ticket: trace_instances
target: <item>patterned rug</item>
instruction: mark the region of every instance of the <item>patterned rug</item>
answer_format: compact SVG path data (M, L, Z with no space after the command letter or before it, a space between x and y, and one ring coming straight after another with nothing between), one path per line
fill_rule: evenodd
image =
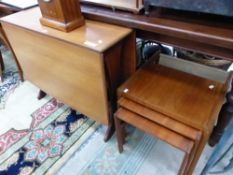
M54 174L96 129L100 125L81 114L72 112L69 107L59 102L55 98L47 97L41 100L37 100L36 97L39 89L26 81L21 83L18 71L16 66L9 51L1 47L5 66L5 70L3 75L4 80L0 85L0 167L0 175L21 175L36 174L40 175L45 174Z
M0 49L3 54L2 56L3 56L5 66L5 70L3 73L3 82L0 82L0 110L5 108L5 104L9 96L20 83L20 79L19 74L16 67L15 63L13 61L10 51L9 51L4 47L0 47Z
M103 138L106 128L102 126L95 131L90 138L87 139L83 144L76 152L56 174L57 175L129 175L177 175L180 164L185 153L149 135L144 133L139 130L132 127L127 127L127 136L125 145L123 153L119 154L117 147L116 139L115 135L106 143L103 142ZM206 146L206 147L192 175L199 175L206 163L211 152L212 148ZM218 165L216 169L221 169L228 163L232 156L232 152L226 157L225 161ZM231 171L218 175L232 175Z
M118 152L115 135L106 143L103 142L103 138L104 132L106 128L100 127L77 151L73 157L60 169L56 175L62 175L66 174L73 175L173 175L177 174L178 168L182 158L183 154L182 152L156 139L151 136L144 133L132 127L128 127L127 130L128 135L126 139L126 143L124 146L124 150L122 154ZM174 161L167 161L169 160L176 160Z
M53 174L65 162L90 134L94 132L98 125L93 121L81 114L76 114L70 110L70 108L54 99L52 99L31 115L32 121L29 129L19 131L12 129L0 136L0 175L24 175L33 173L39 175L48 173L49 174Z
M5 108L5 104L9 96L20 83L20 80L18 72L13 71L9 71L5 73L3 73L3 77L4 81L2 82L0 82L0 110Z
M115 135L106 143L103 140L106 128L78 113L77 115L71 112L69 107L50 97L47 97L39 101L36 98L39 89L28 82L20 83L16 69L7 69L13 64L9 64L7 59L5 78L4 84L0 84L0 103L3 107L0 111L0 175L26 175L30 174L41 175L45 174L70 175L176 175L183 156L182 152L136 129L129 127L127 131L129 133L124 146L124 152L121 154L118 153ZM211 152L210 148L206 147L193 175L199 175ZM233 174L229 172L227 175ZM18 84L21 84L17 89Z

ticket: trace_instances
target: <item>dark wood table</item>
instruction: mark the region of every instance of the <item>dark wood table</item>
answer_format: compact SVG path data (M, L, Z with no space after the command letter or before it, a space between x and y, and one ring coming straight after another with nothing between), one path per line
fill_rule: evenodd
M110 23L118 25L121 25L133 28L137 30L137 36L148 39L152 39L156 41L178 47L218 57L229 60L233 60L233 19L225 17L222 17L203 15L198 16L196 13L186 13L170 11L162 11L156 10L152 11L150 16L146 16L142 14L136 15L132 13L128 12L118 11L113 12L111 9L100 7L95 7L86 5L82 5L82 12L86 18Z
M233 18L207 15L203 15L198 13L187 13L168 10L155 9L147 16L140 14L136 15L132 13L117 10L116 12L111 9L83 4L81 8L85 18L129 27L135 29L137 36L146 39L154 40L158 42L171 45L175 47L189 50L233 61ZM223 106L219 116L218 123L211 136L209 142L213 147L219 140L224 131L225 128L232 118L233 110L233 89L227 94L227 101Z

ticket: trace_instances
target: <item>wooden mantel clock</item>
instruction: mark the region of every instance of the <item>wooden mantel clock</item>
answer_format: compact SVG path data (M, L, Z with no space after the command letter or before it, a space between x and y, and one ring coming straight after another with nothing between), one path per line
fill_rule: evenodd
M41 24L47 26L63 31L68 32L80 26L84 25L84 18L81 13L80 7L79 0L38 0L38 1L42 15L42 17L40 20Z

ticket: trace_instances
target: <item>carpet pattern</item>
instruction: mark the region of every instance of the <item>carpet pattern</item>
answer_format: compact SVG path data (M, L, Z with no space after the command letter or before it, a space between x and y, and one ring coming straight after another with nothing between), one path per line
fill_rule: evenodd
M101 126L93 133L91 137L86 140L83 144L67 162L63 165L59 171L57 171L56 175L62 175L66 174L73 175L177 175L179 167L182 161L184 154L183 152L139 130L132 127L127 127L127 135L123 153L119 153L117 148L116 137L115 135L106 143L103 142L103 138L106 128L103 126ZM193 175L199 175L207 161L212 148L210 148L207 146L204 151L197 165ZM218 175L230 175L233 173L229 171L223 174ZM229 162L230 157L226 157L226 162ZM216 168L222 168L220 165Z
M0 110L3 109L4 109L6 101L9 96L20 83L20 78L18 72L12 71L10 71L5 73L4 72L3 77L4 81L1 83L0 84Z
M10 51L9 51L4 47L0 47L1 52L3 53L2 56L4 60L5 67L5 71L3 73L3 82L0 82L0 110L5 108L5 104L9 96L20 83L20 77L18 71L14 62L13 61Z
M71 175L144 175L142 174L151 175L174 175L177 173L179 165L181 162L183 154L182 152L158 140L153 137L142 132L132 127L127 127L127 131L128 135L126 139L126 143L124 146L124 150L122 154L118 152L115 135L106 143L103 142L103 136L105 129L104 127L100 127L76 152L74 156L55 174L58 175L68 174ZM164 162L165 158L173 159L177 161ZM158 149L163 148L160 153Z
M83 175L91 174L92 175L110 175L114 174L115 175L119 174L117 175L129 174L127 175L137 174L138 171L142 165L148 155L156 144L157 140L139 131L132 128L131 129L129 136L126 140L131 144L126 144L124 148L124 152L123 154L119 154L116 146L116 143L112 142L110 142L106 144L100 149L96 152L95 156L82 168L78 174ZM145 156L140 156L143 155Z
M0 118L1 122L0 135L0 175L21 175L36 174L40 175L45 174L54 174L69 158L95 130L100 125L81 114L72 112L69 107L65 105L53 98L49 97L39 101L35 99L35 91L39 90L28 82L21 83L19 74L15 63L10 52L5 48L1 46L5 68L3 75L4 81L0 83ZM10 124L14 122L14 126ZM24 128L22 129L14 129L16 128Z
M183 156L182 152L136 129L129 127L127 131L129 133L124 146L124 152L121 154L118 153L115 134L106 144L103 140L106 128L91 120L81 114L74 115L67 106L50 97L37 101L36 97L39 89L28 82L20 83L16 67L12 67L12 63L10 58L9 52L5 52L4 62L6 63L6 70L4 74L5 82L0 84L0 165L0 175L27 175L31 174L40 175L47 174L66 175L176 175ZM211 152L211 149L207 145L193 175L199 175ZM231 171L223 175L232 175ZM226 162L230 162L227 157ZM223 166L227 163L224 162Z
M51 100L31 115L33 119L30 128L22 131L10 130L6 133L0 136L0 175L8 174L15 175L38 174L45 174L49 171L56 171L56 168L50 168L54 166L58 168L65 162L69 156L66 155L70 150L75 151L78 147L72 148L75 144L81 145L80 138L84 141L92 132L94 132L93 128L97 127L97 124L83 115L79 113L75 115L74 112L71 112L70 108L54 99ZM90 127L91 131L87 132Z

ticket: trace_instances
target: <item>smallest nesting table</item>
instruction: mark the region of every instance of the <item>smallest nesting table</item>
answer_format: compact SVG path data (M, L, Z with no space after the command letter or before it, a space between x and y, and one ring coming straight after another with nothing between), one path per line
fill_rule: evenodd
M141 69L134 74L131 78L118 89L118 104L119 108L115 114L115 122L116 126L119 152L123 151L124 138L125 134L123 128L123 121L136 127L158 138L183 151L185 155L178 174L192 174L192 173L216 121L219 112L224 100L229 84L230 74L223 71L183 60L165 56L161 56L158 65L156 60L152 60ZM180 70L174 70L175 67Z

